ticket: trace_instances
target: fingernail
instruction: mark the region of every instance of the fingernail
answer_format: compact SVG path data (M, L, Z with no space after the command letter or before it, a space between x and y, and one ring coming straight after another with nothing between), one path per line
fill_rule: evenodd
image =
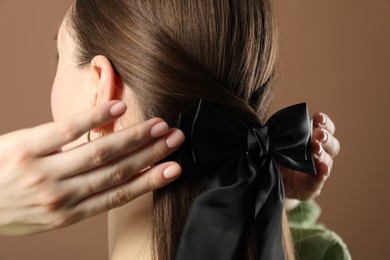
M163 172L163 175L165 179L170 180L178 177L181 173L181 167L178 165L176 164L168 166Z
M152 127L150 134L150 136L154 138L163 136L164 134L168 133L169 129L169 127L167 123L163 121L164 122L160 122Z
M328 141L328 135L325 130L322 130L321 132L321 136L320 140L322 144L323 142L323 144L326 143L327 139Z
M315 153L316 158L319 159L323 151L322 145L319 143L318 142L319 148L320 149L316 152Z
M127 108L125 104L123 102L119 102L115 104L110 108L110 110L109 111L111 115L111 116L116 117L121 115L125 112Z
M325 126L326 124L326 120L327 122L326 116L322 113L320 113L322 118L320 124L321 126Z
M167 146L172 149L177 147L182 144L185 138L183 132L179 130L175 130L167 139L166 142Z

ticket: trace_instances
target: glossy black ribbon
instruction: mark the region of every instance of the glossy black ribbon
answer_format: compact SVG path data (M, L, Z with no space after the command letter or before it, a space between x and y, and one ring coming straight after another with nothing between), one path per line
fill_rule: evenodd
M200 100L196 113L187 115L181 114L178 127L186 134L186 140L182 148L178 151L179 161L183 168L184 177L195 178L200 174L205 175L206 179L203 189L193 202L181 238L175 260L224 260L235 259L245 238L244 232L251 218L255 226L258 259L284 259L284 253L282 243L282 216L284 193L282 178L278 169L278 163L288 168L315 175L315 168L310 150L311 128L311 122L308 115L306 104L302 103L283 109L272 116L264 126L247 126L237 117L217 105Z

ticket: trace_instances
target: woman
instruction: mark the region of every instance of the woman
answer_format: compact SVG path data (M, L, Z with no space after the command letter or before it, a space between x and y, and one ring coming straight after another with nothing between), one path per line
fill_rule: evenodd
M119 0L105 1L84 0L75 2L62 23L58 37L59 63L52 93L52 109L55 120L63 118L74 112L115 99L121 99L130 107L122 119L95 130L102 136L152 117L161 117L171 125L176 125L179 113L190 113L201 98L236 112L245 123L265 122L272 92L277 54L277 40L271 2L267 1L206 1L123 1ZM202 187L204 177L189 180L184 177L160 192L150 193L109 214L110 255L112 259L171 259L175 257L190 206ZM333 136L333 124L327 119L328 132L319 127L314 131L313 152L318 153L317 166L318 175L310 182L307 177L297 177L285 169L289 179L287 194L304 198L315 196L330 171L332 159L338 152L338 142ZM254 240L247 226L248 236L234 256L238 259L255 259L258 252L252 248ZM293 259L288 233L284 228L284 251L277 254L282 258ZM178 132L172 132L171 139L174 144L182 142L184 137ZM123 167L118 166L119 177L127 178ZM326 117L319 115L316 123L325 121ZM118 195L118 205L123 199Z

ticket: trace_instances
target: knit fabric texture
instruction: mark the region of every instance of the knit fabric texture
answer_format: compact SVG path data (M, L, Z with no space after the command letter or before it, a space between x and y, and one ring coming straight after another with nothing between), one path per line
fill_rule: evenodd
M334 232L328 229L323 225L316 223L321 213L320 207L314 201L305 201L307 202L302 202L294 209L288 212L288 218L295 249L297 260L352 260L351 256L346 245L340 237Z

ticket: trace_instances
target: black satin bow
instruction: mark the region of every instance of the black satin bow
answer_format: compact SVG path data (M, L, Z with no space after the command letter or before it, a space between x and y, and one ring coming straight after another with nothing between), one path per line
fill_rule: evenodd
M196 114L190 115L181 115L178 127L186 134L186 141L178 153L185 177L194 178L201 174L205 174L206 178L203 189L193 202L181 238L175 260L227 260L236 258L244 239L244 232L250 220L254 221L256 230L257 259L284 259L284 253L282 243L282 216L284 192L282 179L278 169L278 164L299 171L315 174L315 168L310 152L311 124L305 103L295 105L282 110L272 116L264 126L247 126L238 118L217 105L200 100Z

